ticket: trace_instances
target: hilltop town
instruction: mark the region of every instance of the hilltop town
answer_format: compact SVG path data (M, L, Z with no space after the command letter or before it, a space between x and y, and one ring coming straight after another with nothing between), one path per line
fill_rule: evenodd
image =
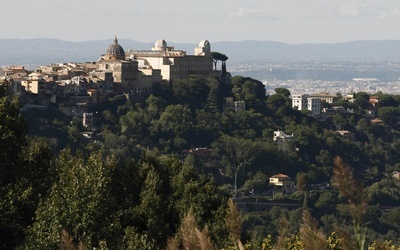
M204 77L219 73L214 67L210 43L206 40L200 42L198 47L194 48L194 55L188 55L186 51L178 50L168 46L165 40L158 40L150 50L124 50L115 36L114 42L104 52L97 61L76 63L67 62L41 66L34 70L29 70L22 66L13 66L0 70L1 79L10 81L12 92L21 97L24 108L48 109L51 105L69 116L82 116L90 106L104 101L117 95L126 95L128 99L144 100L150 93L154 85L169 82L178 79L186 79L190 74Z

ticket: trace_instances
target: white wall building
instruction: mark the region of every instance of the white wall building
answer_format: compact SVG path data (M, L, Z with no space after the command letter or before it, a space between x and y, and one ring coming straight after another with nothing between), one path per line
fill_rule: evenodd
M317 98L312 97L308 97L310 98L307 98L307 109L310 110L313 115L317 116L321 114L321 100Z
M308 103L307 99L309 96L308 94L305 94L301 95L292 95L292 107L297 109L300 110L308 110Z
M302 94L304 95L292 95L292 107L299 110L310 110L313 115L317 116L321 114L321 99L307 94Z

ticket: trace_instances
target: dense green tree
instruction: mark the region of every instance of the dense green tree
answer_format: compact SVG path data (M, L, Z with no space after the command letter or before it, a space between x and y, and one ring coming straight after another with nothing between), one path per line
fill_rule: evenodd
M124 236L123 240L124 244L123 249L133 250L135 249L152 250L156 248L155 244L155 240L150 239L147 235L148 234L143 234L137 233L135 228L133 227L127 227L124 232Z
M162 133L164 140L169 141L166 145L171 145L179 149L183 149L188 143L192 132L193 124L193 118L190 109L185 106L179 105L169 105L161 115L160 118L155 125L154 128L158 133Z
M206 112L216 113L220 111L218 110L221 110L222 104L222 97L223 93L222 92L223 90L220 83L217 79L213 78L207 78L207 85L208 85L210 89L208 95L205 107Z
M19 161L21 170L17 171L22 175L16 177L15 182L0 186L0 193L2 198L0 202L0 229L2 233L0 235L0 248L7 249L13 248L23 240L26 228L32 224L32 220L39 202L46 197L49 189L55 176L55 169L51 163L52 155L52 150L44 140L39 138L28 139L27 145L23 148L18 157L15 161Z
M119 122L121 129L121 133L125 135L131 139L129 140L141 141L147 137L148 133L148 129L150 126L151 120L155 115L154 119L155 118L160 115L156 114L160 111L156 111L154 106L149 110L144 110L140 107L133 110L129 111L124 115L120 117ZM148 112L154 112L150 114Z
M199 110L196 115L196 119L197 123L195 125L195 140L193 143L194 146L203 147L207 146L217 139L221 132L221 117L220 113L212 113L205 110Z
M400 108L398 107L380 107L378 111L378 115L382 120L384 122L390 125L397 123L400 116Z
M380 219L380 222L384 224L388 230L395 230L396 232L400 232L400 226L399 228L400 222L400 208L398 207L397 207L390 210L385 213L383 213Z
M204 108L207 101L208 96L210 89L207 84L205 79L198 77L193 77L185 79L178 79L174 81L173 86L173 93L174 97L180 104L187 105L193 110Z
M259 170L256 174L247 179L241 188L242 190L247 191L252 191L252 194L260 194L265 193L268 187L268 178L265 174L260 171Z
M26 120L20 112L21 107L18 98L12 95L8 92L9 84L7 81L3 81L0 85L0 119L1 123L0 130L0 185L4 185L15 182L23 173L23 169L18 160L18 156L23 146L26 145L27 125Z
M140 219L145 227L148 234L150 238L155 239L161 237L165 240L166 235L168 231L168 223L165 221L167 210L164 208L168 206L167 201L163 195L163 181L161 177L159 172L150 165L142 164L141 167L146 168L142 170L145 178L142 184L140 194L140 203L138 209L138 215Z
M250 140L232 137L223 135L218 142L213 145L213 153L218 154L227 158L228 162L226 167L227 173L231 176L238 172L245 173L246 167L252 163L256 156L256 148L254 143Z
M42 201L37 210L34 224L29 230L29 234L25 246L26 248L47 249L58 249L61 230L66 230L73 238L75 243L81 242L94 247L98 246L103 239L111 243L114 236L114 231L119 229L115 223L113 214L114 200L111 194L111 177L117 162L112 158L104 160L100 152L94 152L87 159L82 155L72 156L69 151L63 151L57 161L58 177L51 189L49 196Z
M267 100L267 104L268 104L270 108L276 111L277 110L281 107L285 106L286 102L286 101L285 97L279 94L272 94L274 95L270 95Z
M220 121L220 129L222 133L236 137L240 137L248 139L254 139L259 137L262 135L262 131L264 127L262 114L258 113L253 110L246 110L244 111L235 112L233 111L227 111L222 114Z
M211 232L214 232L215 240L223 236L226 232L220 228L224 217L223 206L224 198L221 197L213 180L203 175L199 175L193 165L189 164L183 164L177 157L171 156L160 156L156 152L148 151L142 155L138 161L129 161L124 167L117 169L116 182L116 188L114 192L118 193L117 202L121 204L122 212L121 223L122 227L135 227L135 235L142 237L147 237L147 242L154 240L155 248L164 248L167 238L170 237L178 230L180 221L191 207L194 215L202 226L208 225Z
M7 249L12 249L23 240L25 229L32 223L32 219L38 203L41 198L46 196L48 188L52 181L51 149L44 140L36 138L27 138L27 124L25 119L20 111L21 106L17 97L10 94L8 90L9 83L5 81L0 84L0 193L0 248Z
M235 99L241 101L245 101L246 105L246 108L258 110L256 111L261 112L265 111L265 106L264 102L266 99L265 91L265 87L262 82L248 77L236 76L231 78L232 88L232 94L234 95Z
M119 135L115 134L109 130L104 130L102 133L103 143L101 144L101 148L106 155L109 155L115 157L120 160L123 160L129 157L130 150L132 150L135 142L133 139L129 138L125 135Z
M282 96L287 99L291 96L291 94L289 90L285 88L279 87L280 88L275 88L275 93Z
M322 166L329 167L333 165L333 159L329 151L325 150L321 150L318 156L316 156L316 158L317 162L321 164Z
M165 100L161 97L157 97L153 95L151 95L146 99L147 109L146 107L146 112L148 116L150 121L157 119L159 119L159 117L167 105Z
M369 99L369 94L365 92L359 92L355 94L354 100L354 104L361 109L366 109L364 108L368 107L368 102L367 102Z
M318 208L318 213L320 213L322 215L326 214L330 214L334 212L335 208L335 204L339 203L338 202L338 196L336 193L327 191L325 192L321 192L318 199L315 204L315 207Z
M379 103L381 107L398 107L399 105L398 101L395 99L393 95L389 94L376 94L375 97L376 95L379 99Z
M368 199L372 204L391 205L396 205L400 204L400 192L399 190L400 184L397 180L393 179L389 179L385 178L380 181L373 184L367 189L368 193Z

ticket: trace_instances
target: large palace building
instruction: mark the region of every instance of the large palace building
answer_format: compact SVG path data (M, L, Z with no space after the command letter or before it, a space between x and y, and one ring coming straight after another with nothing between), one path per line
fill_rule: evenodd
M130 58L134 58L138 63L139 70L145 72L155 70L160 70L161 72L162 79L170 81L176 79L184 79L191 75L208 76L213 73L213 59L211 53L211 47L209 41L205 40L201 41L194 51L194 55L187 55L185 51L180 50L176 50L172 47L168 47L166 40L157 40L151 50L132 50L127 53Z
M116 36L114 41L108 48L105 54L101 55L101 58L97 62L97 69L90 74L98 79L107 80L112 74L112 78L116 92L129 92L134 94L149 93L154 83L158 83L162 81L172 81L175 79L183 79L187 78L191 75L196 75L206 77L213 73L213 61L210 43L206 40L200 42L199 46L195 48L194 55L187 55L185 51L175 49L166 45L168 44L163 40L158 40L150 50L129 50L127 53L118 42Z

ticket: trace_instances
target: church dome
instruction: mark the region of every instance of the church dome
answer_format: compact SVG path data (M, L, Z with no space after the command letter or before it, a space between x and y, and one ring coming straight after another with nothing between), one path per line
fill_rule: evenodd
M114 57L123 59L125 58L125 54L124 50L118 43L118 41L116 37L115 36L114 43L109 46L107 50L106 55L110 56L114 56Z

